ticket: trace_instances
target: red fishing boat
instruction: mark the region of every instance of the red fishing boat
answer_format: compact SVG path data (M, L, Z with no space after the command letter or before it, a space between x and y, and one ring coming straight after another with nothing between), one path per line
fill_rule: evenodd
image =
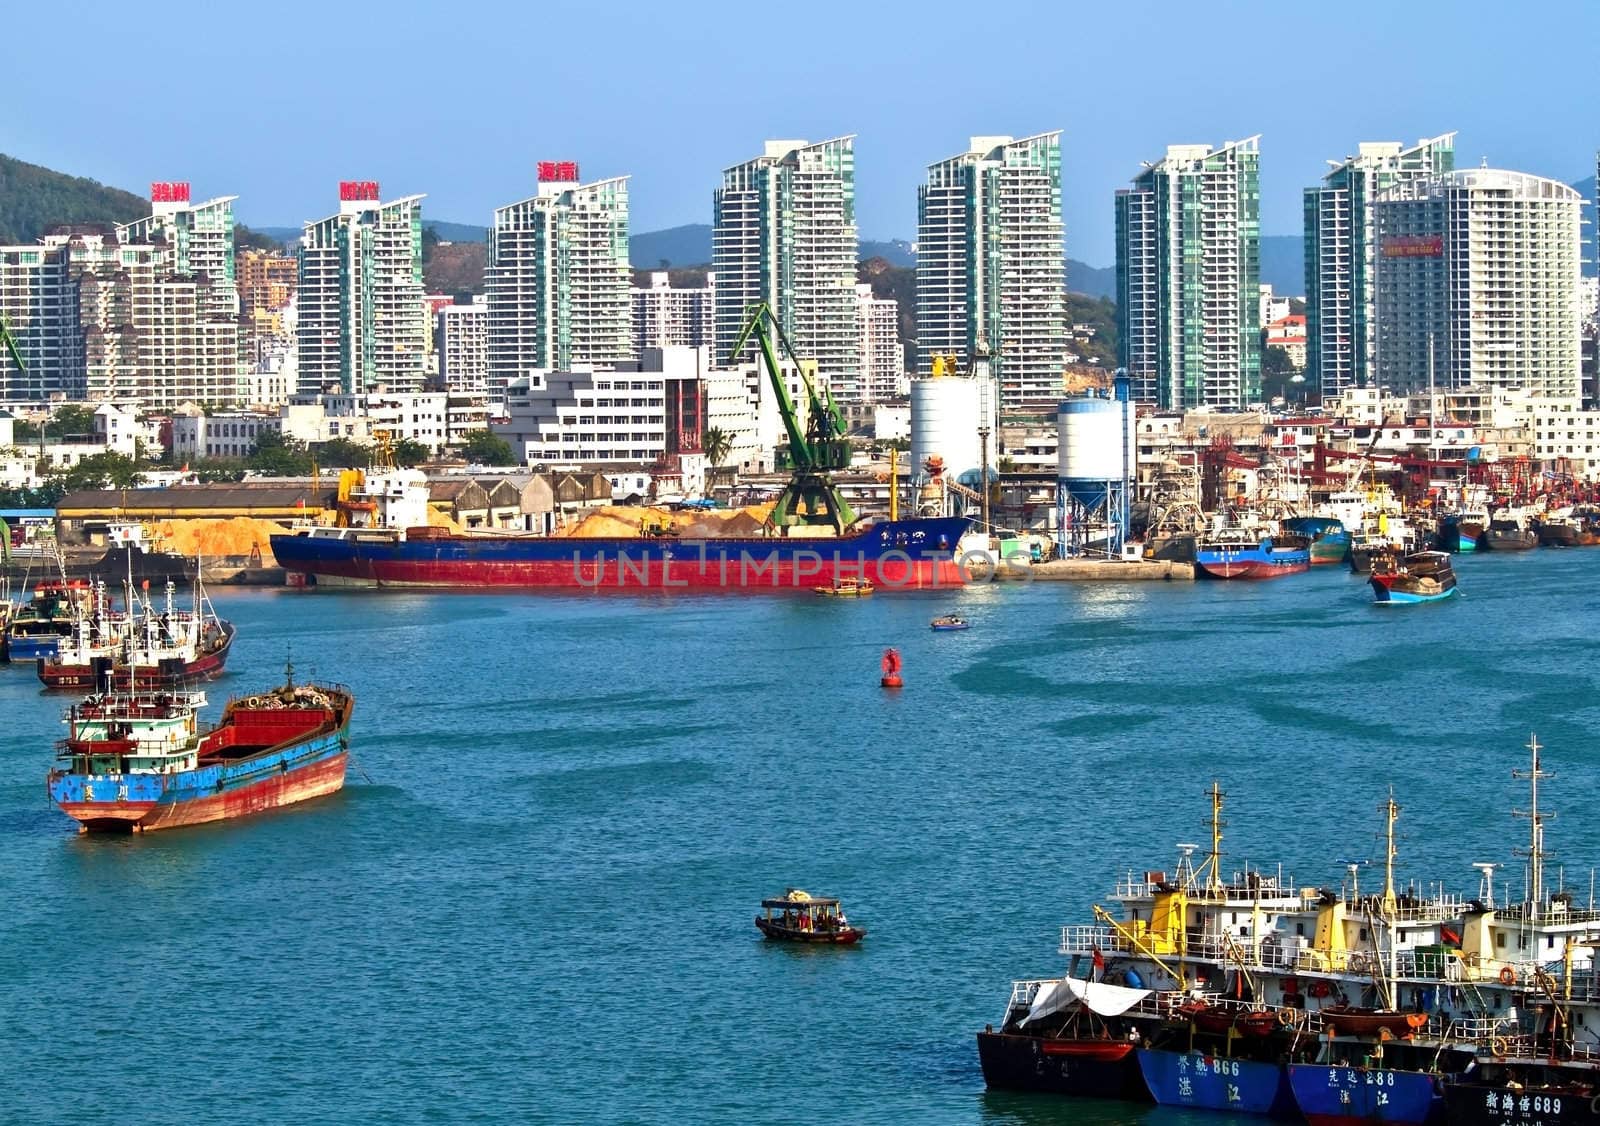
M167 583L164 609L145 599L141 606L130 588L126 612L119 613L109 608L102 583L89 612L78 615L72 636L61 640L57 655L39 660L38 676L48 689L104 689L108 679L140 689L167 688L216 678L223 673L236 627L218 617L197 583L194 609L175 608L172 583Z
M802 890L790 888L783 897L762 900L764 914L755 917L755 925L768 939L809 944L838 945L853 945L865 937L865 929L849 924L837 898L812 896Z

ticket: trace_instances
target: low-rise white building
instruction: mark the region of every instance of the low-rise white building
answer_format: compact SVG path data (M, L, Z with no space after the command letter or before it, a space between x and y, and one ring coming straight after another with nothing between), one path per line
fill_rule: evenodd
M193 404L189 404L175 410L172 419L172 449L174 457L184 462L197 458L243 459L253 453L263 433L281 431L282 419L279 414L268 412L220 412L209 416Z

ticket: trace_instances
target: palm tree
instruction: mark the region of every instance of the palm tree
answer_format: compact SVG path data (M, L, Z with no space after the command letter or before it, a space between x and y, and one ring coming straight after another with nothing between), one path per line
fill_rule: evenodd
M731 452L732 436L720 428L713 427L706 430L702 436L702 446L707 460L708 472L707 488L709 492L710 478Z

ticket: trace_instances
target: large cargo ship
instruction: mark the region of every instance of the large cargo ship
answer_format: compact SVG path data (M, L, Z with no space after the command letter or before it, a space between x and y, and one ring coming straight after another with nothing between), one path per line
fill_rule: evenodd
M343 787L348 757L347 730L354 699L343 687L296 684L291 679L275 690L229 702L219 724L208 732L200 728L197 715L206 702L203 694L98 694L68 711L69 736L59 750L65 764L49 773L50 798L85 831L148 831L250 815L335 792Z
M507 587L637 591L700 588L807 591L854 581L882 590L960 586L966 579L961 541L971 522L961 515L897 520L892 492L890 520L872 523L859 520L832 478L850 467L854 456L845 419L824 383L814 380L767 304L747 306L747 321L727 360L735 363L751 338L757 341L788 443L779 452L793 473L763 521L738 530L677 531L647 517L636 536L537 536L461 533L429 526L427 480L420 472L395 468L382 434L376 471L341 473L336 509L339 527L312 527L270 539L277 564L315 584L416 587ZM800 377L805 404L798 407L780 370L777 344L786 351ZM972 559L994 569L985 538L983 554Z
M427 485L422 473L409 469L367 474L347 502L356 519L344 527L311 527L272 537L270 545L279 565L319 586L572 588L597 591L726 588L806 591L847 579L864 579L880 590L937 588L962 585L967 577L960 544L971 523L965 516L886 520L840 534L813 534L827 529L795 528L784 534L694 538L655 534L614 538L458 533L427 526Z

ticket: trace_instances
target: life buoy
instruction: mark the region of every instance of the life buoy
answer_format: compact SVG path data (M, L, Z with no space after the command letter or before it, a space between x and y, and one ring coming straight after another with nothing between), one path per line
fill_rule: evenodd
M1498 1037L1493 1037L1490 1042L1490 1048L1492 1053L1499 1057L1505 1057L1508 1053L1506 1041L1502 1038Z
M1597 1094L1591 1101L1590 1108L1592 1113L1596 1115L1600 1115L1600 1094Z
M1517 980L1516 970L1510 966L1506 966L1501 969L1498 976L1501 984L1508 986L1514 985Z
M1328 982L1319 980L1311 985L1309 991L1311 995L1316 998L1321 999L1328 997L1331 993L1331 988Z
M1278 1011L1278 1023L1285 1028L1293 1026L1300 1017L1294 1010L1285 1008Z

